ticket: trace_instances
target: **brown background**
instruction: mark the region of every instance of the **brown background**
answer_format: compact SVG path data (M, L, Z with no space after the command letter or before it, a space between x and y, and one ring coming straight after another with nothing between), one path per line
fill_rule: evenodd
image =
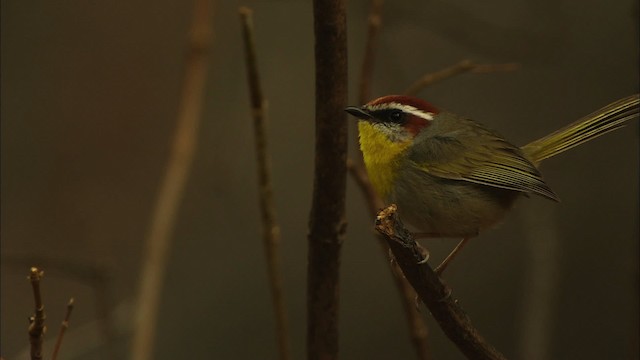
M35 1L2 1L1 29L2 203L1 350L7 360L18 359L27 347L27 317L33 312L31 289L25 278L30 264L43 264L46 274L43 290L51 339L56 331L69 295L78 302L63 349L64 359L102 359L110 352L120 359L127 355L143 241L173 133L183 76L192 2L168 1ZM261 243L251 125L236 8L246 4L254 7L260 67L270 106L270 131L275 192L282 229L286 293L295 359L304 357L305 320L306 227L310 201L313 153L313 51L311 3L299 1L216 1L214 37L197 153L180 208L162 304L156 347L157 359L276 359L275 336ZM621 359L638 358L638 120L625 128L547 162L543 168L547 181L564 202L557 204L535 197L522 200L502 225L473 241L444 276L465 309L486 338L512 359ZM521 145L618 98L638 91L638 4L633 1L456 1L387 2L376 60L374 95L400 92L421 75L467 58L484 63L520 62L522 68L512 73L460 75L420 94L440 106L484 122ZM348 200L349 234L344 245L341 292L341 354L344 359L413 358L402 311L385 261L371 234L371 222L359 191L349 179ZM350 89L355 103L368 1L352 1L349 6ZM430 319L432 355L439 359L457 359L461 356ZM436 260L454 244L450 241L436 239L427 244ZM112 325L109 350L98 317L104 307ZM108 278L102 287L92 274L94 270Z

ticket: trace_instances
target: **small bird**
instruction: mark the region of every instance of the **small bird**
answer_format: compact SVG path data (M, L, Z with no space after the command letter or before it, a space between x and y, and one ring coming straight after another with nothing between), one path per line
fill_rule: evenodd
M359 141L368 175L375 190L387 202L397 204L400 218L419 230L417 236L459 238L463 239L435 271L441 273L467 241L501 220L517 198L529 194L535 194L559 202L558 197L544 180L538 168L541 161L623 126L625 122L639 115L639 95L635 94L614 102L544 137L521 147L515 146L498 133L473 120L449 112L441 111L430 103L415 97L396 95L380 97L360 107L347 106L346 111L358 119Z

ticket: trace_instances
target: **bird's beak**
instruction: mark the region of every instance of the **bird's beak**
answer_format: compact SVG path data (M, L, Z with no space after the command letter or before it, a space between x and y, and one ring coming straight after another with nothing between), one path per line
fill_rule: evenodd
M366 120L371 120L372 116L366 111L359 107L350 106L346 108L345 107L345 111L351 115L359 119Z

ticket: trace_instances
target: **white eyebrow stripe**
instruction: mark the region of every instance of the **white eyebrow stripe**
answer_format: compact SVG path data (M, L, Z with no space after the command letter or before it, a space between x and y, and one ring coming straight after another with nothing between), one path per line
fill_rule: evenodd
M429 121L433 120L433 113L425 112L414 107L409 105L393 102L389 103L385 103L366 107L371 111L380 110L397 109L402 111L416 116Z

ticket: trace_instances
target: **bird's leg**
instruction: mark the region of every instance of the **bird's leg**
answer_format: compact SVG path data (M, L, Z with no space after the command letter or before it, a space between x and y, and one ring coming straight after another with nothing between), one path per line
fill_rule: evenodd
M471 237L466 237L461 240L445 259L444 259L440 265L438 265L434 271L440 276L444 271L449 264L466 244L470 238Z

